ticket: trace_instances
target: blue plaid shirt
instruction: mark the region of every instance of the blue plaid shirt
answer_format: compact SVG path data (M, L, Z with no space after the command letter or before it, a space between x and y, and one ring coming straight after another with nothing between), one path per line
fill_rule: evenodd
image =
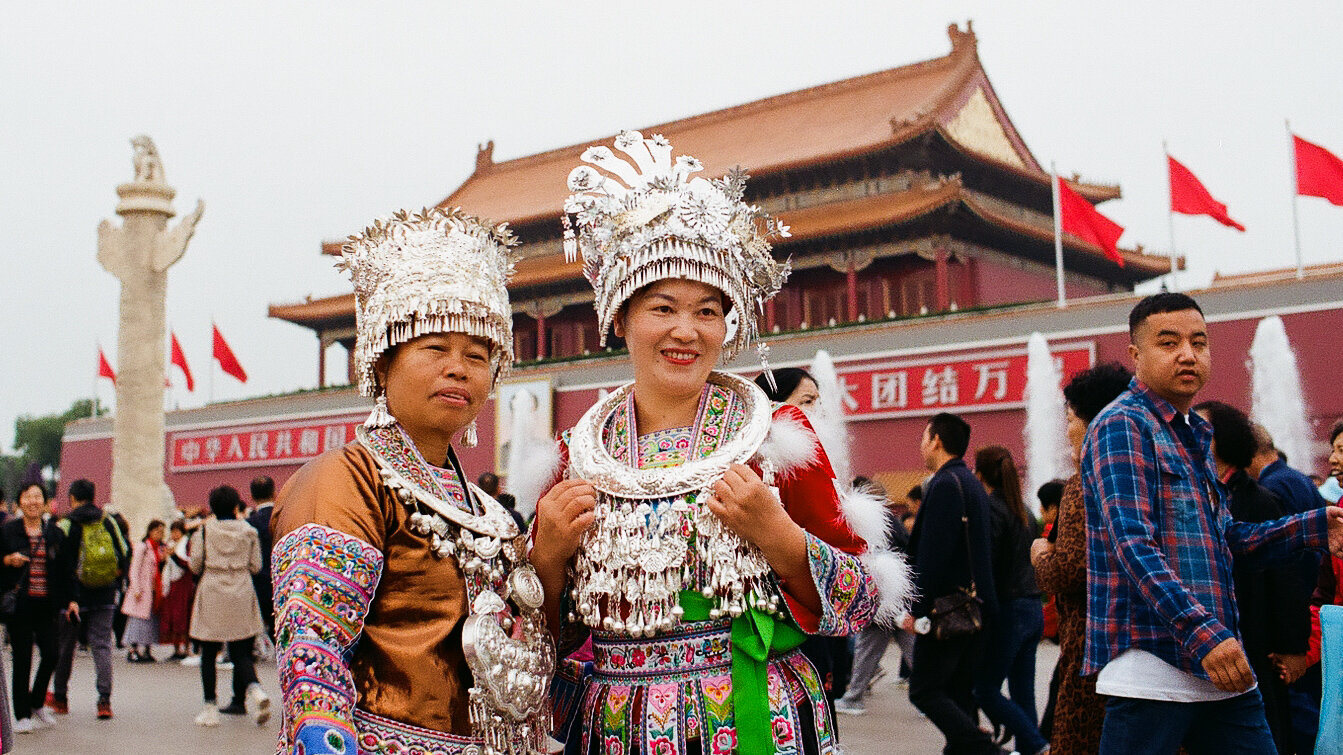
M1220 642L1237 636L1237 608L1233 592L1232 559L1266 566L1288 560L1300 547L1327 547L1327 517L1322 509L1256 525L1232 520L1210 450L1211 424L1194 413L1187 419L1135 378L1127 389L1091 423L1083 449L1082 471L1088 535L1088 616L1083 675L1096 673L1127 648L1140 648L1184 671L1208 679L1201 660Z

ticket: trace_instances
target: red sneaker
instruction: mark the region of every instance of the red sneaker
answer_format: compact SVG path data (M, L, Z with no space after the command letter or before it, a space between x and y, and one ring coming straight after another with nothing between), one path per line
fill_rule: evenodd
M111 708L110 701L101 701L97 703L97 719L110 719L114 716Z
M67 701L62 699L58 699L52 692L48 692L45 701L45 706L56 714L68 714L69 710Z

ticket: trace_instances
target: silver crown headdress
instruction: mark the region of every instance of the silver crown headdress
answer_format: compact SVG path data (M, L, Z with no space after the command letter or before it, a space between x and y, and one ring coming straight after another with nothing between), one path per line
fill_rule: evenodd
M516 259L511 249L518 242L504 224L493 226L456 208L431 208L413 214L400 210L389 220L377 220L361 234L350 236L335 267L351 274L356 297L356 332L355 365L361 395L380 398L370 423L389 424L391 418L375 416L385 411L374 371L375 362L386 349L427 333L457 332L484 338L491 343L491 365L495 380L507 372L513 360L512 315L506 287Z
M747 175L738 167L720 179L688 178L703 167L696 158L684 154L672 160L672 146L661 134L645 139L638 131L623 131L613 145L630 159L622 159L606 146L590 146L580 157L585 163L569 173L568 186L573 193L565 200L565 258L572 262L581 248L585 276L594 287L602 346L622 304L637 290L661 279L680 278L701 282L723 291L737 314L737 327L724 345L724 358L728 361L755 339L765 301L777 294L789 272L789 264L772 258L769 236L788 237L787 227L743 199ZM569 223L572 214L577 231Z

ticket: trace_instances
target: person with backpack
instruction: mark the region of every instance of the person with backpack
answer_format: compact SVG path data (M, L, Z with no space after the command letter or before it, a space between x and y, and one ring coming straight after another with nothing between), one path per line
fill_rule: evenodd
M110 719L113 715L110 703L113 683L112 660L112 625L117 606L117 584L129 567L130 552L126 541L116 523L93 503L95 488L92 482L80 478L71 484L69 494L73 509L59 525L66 535L59 561L67 575L73 575L74 596L66 611L69 629L74 630L79 622L84 621L95 665L98 719ZM62 639L52 698L56 712L68 712L67 691L73 658L75 630Z

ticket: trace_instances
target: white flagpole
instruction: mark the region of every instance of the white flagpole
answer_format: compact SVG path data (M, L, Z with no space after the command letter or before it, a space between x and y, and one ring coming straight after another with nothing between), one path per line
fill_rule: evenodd
M1051 161L1051 184L1054 220L1054 236L1056 271L1057 297L1057 307L1062 308L1067 308L1064 275L1061 218L1061 205L1056 166Z
M91 412L90 417L92 418L97 416L98 401L97 382L100 378L98 374L99 370L95 370L95 375L92 382L92 394ZM96 341L95 343L99 356L101 361L102 355L100 343ZM97 366L100 370L101 363Z
M1295 245L1296 267L1296 276L1299 280L1304 277L1304 270L1302 257L1298 210L1299 182L1299 168L1296 157L1295 143L1288 118L1284 120L1289 142L1289 146L1292 156L1292 210Z
M1168 191L1168 224L1170 251L1171 269L1169 276L1169 290L1174 291L1178 290L1177 276L1178 262L1178 255L1176 249L1176 244L1173 219L1174 213L1170 206L1173 195L1173 187L1170 182L1170 157L1167 143L1163 138L1163 152L1167 159Z
M212 332L211 336L212 350L212 355L209 361L211 365L209 369L208 392L207 404L213 404L214 375L216 359L214 357L214 332L217 327L212 319Z

